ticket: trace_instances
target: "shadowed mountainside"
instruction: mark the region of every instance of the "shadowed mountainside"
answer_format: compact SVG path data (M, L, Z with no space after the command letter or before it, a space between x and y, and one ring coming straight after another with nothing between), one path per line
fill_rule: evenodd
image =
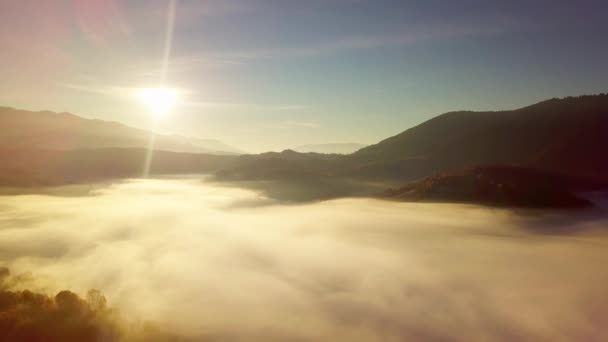
M488 205L514 207L553 208L580 208L590 206L590 202L575 195L576 191L591 191L607 186L605 184L563 176L526 168L495 165L474 168L457 172L444 173L426 178L419 181L410 183L400 188L387 190L379 197L399 200L414 201L449 202L479 203Z
M524 165L582 177L604 179L608 173L608 159L603 149L608 143L608 95L603 95L573 97L549 100L517 110L490 112L456 112L446 113L371 146L362 149L351 156L355 164L360 165L360 171L363 175L412 179L447 170L453 170L487 164L511 164Z
M301 153L291 150L285 150L281 152L270 152L254 155L242 155L237 157L234 164L231 167L223 169L216 173L216 179L221 180L291 180L318 179L336 176L345 167L343 155L335 154L305 153Z
M147 153L146 149L130 149L108 148L101 149L57 150L23 149L0 149L0 160L7 161L0 166L0 186L11 187L32 187L89 182L108 179L143 177ZM153 154L150 166L149 175L170 174L211 173L229 166L234 160L236 156L185 153L180 153L155 150Z
M608 158L604 152L604 146L608 146L608 101L608 95L594 95L550 100L517 110L492 112L452 112L441 115L376 144L364 148L350 155L324 155L312 153L302 154L289 150L282 152L240 157L232 168L218 174L218 179L283 179L307 177L348 177L370 180L390 180L396 182L412 181L441 172L491 164L520 165L583 178L606 179L608 172Z
M526 195L534 202L534 191L544 193L537 196L548 198L558 197L552 190L567 192L574 190L563 183L567 177L579 180L589 179L604 185L608 179L608 158L603 150L608 142L608 94L548 100L519 110L493 112L453 112L444 114L350 155L311 153L301 153L289 150L252 155L230 156L162 151L155 151L149 174L214 173L216 181L234 182L250 187L256 187L283 200L309 200L375 194L378 188L399 188L405 183L438 174L474 168L483 165L500 165L504 168L518 166L564 177L553 182L551 187L538 187L529 179L513 183L514 199L503 199L506 204L527 204ZM117 148L61 149L81 145L87 146L97 140L115 140L99 136L87 126L93 122L108 128L109 136L128 136L121 131L133 129L119 124L82 119L66 114L25 112L25 118L19 119L5 113L1 118L12 118L23 128L27 121L31 131L41 133L24 140L18 139L19 133L7 130L0 136L7 141L0 150L0 159L6 162L0 166L0 186L34 186L86 182L112 178L140 177L143 172L147 150L138 148ZM444 198L456 201L496 202L496 191L488 197L470 198L475 189L455 186L461 194ZM443 175L410 186L420 190L420 184L473 184L462 180L474 177L461 175L445 183ZM403 199L407 197L439 201L425 190L411 196L395 196ZM521 169L510 168L510 177L520 178ZM283 184L280 191L275 191L272 181ZM37 147L45 141L54 141L50 146ZM140 130L144 135L147 142L148 133ZM76 132L63 136L65 131ZM519 188L536 190L527 192Z
M444 114L378 143L364 148L350 155L303 153L287 150L282 152L240 156L227 168L216 173L216 179L228 181L278 181L304 185L301 189L326 188L328 183L349 180L350 184L379 184L384 184L400 190L388 190L386 195L395 199L441 201L470 202L509 206L533 206L548 207L579 206L587 204L573 194L580 189L570 186L593 183L597 189L608 184L608 157L604 151L608 141L608 95L594 95L550 100L517 110L492 112L453 112ZM344 194L344 187L338 196L360 195L364 190L351 185ZM463 172L458 170L470 169L483 165L502 165L491 169ZM400 188L403 184L424 178L429 178ZM331 197L324 191L324 198Z
M56 149L60 150L73 149L114 148L147 148L150 140L150 132L124 125L120 123L83 118L69 113L36 112L0 107L0 147L15 149ZM217 154L241 154L238 150L216 140L190 138L174 135L156 134L155 149L177 152Z

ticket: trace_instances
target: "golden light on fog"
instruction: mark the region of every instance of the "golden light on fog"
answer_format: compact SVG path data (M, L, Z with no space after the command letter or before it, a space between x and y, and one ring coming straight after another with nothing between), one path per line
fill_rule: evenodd
M138 99L152 111L155 115L165 115L170 112L177 102L178 98L178 93L176 89L165 87L156 87L152 88L141 88L137 90L137 95Z
M558 212L537 217L499 209L462 205L425 203L407 203L358 198L299 204L281 205L258 192L204 181L199 176L125 181L83 186L86 196L74 197L74 186L58 189L55 194L0 196L0 260L15 275L32 273L17 285L56 293L68 287L82 296L87 289L98 288L107 296L109 305L121 312L121 325L137 334L137 321L155 322L173 336L164 338L153 328L147 336L120 341L204 341L212 337L218 340L288 341L352 341L356 342L449 340L464 341L600 341L593 336L604 336L608 308L604 283L608 283L608 248L608 219L602 215L561 216ZM46 304L39 309L24 300L5 304L20 310L7 312L21 321L34 321L72 328L83 326L64 322L105 323L104 316L85 316L86 310L50 311L66 320L39 314L54 309ZM340 257L329 262L327 250ZM568 234L552 235L567 226ZM73 341L93 341L75 337Z

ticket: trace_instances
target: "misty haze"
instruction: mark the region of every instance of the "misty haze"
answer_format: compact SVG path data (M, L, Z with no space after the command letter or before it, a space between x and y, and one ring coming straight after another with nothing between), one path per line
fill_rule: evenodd
M32 194L0 197L0 258L13 274L32 273L14 285L15 289L26 287L52 293L67 287L81 294L92 288L100 288L122 315L132 321L149 320L180 337L207 340L320 340L324 341L439 340L602 340L608 305L604 284L608 277L604 270L608 259L606 218L592 211L566 218L558 213L515 212L469 205L400 203L369 199L349 199L285 206L252 191L207 184L196 177L175 179L131 180L96 186L87 194L69 189L55 189L52 195Z
M145 0L0 0L0 342L201 342L214 341L381 342L608 341L608 67L608 1L604 0Z

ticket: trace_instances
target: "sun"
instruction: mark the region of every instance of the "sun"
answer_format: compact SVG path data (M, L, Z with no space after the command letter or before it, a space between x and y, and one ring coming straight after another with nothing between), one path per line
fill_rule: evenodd
M178 97L178 93L176 89L165 87L156 87L152 88L141 88L137 90L137 96L141 102L147 106L155 115L163 116L169 113L176 104Z

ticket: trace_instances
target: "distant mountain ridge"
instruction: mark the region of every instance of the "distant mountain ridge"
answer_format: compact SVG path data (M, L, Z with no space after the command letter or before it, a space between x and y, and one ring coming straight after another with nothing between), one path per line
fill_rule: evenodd
M113 148L147 148L151 132L115 122L84 118L68 113L58 113L47 111L35 112L4 107L0 107L0 145L4 148L37 149L57 149L61 150L72 149ZM216 154L241 154L239 150L216 140L190 138L174 135L156 134L155 149L177 152Z
M604 151L608 143L608 94L547 100L518 110L486 112L459 111L443 114L394 136L350 154L301 153L291 150L250 155L226 156L155 151L151 173L156 174L183 173L212 173L216 181L238 182L244 186L272 187L274 181L287 185L281 195L285 199L296 198L305 191L307 200L345 196L374 195L382 189L393 188L388 197L398 199L441 200L528 206L556 206L585 204L574 193L594 183L594 191L608 185L608 154ZM141 176L149 133L116 123L94 122L71 115L25 112L25 116L17 118L0 109L0 123L4 129L0 134L0 151L4 164L0 166L0 185L22 184L33 185L91 181L97 179ZM192 141L173 136L160 136L155 149L193 149ZM116 148L104 146L109 142L127 147ZM144 147L129 147L144 142ZM494 169L479 169L492 164ZM549 186L537 186L541 181Z
M0 160L4 163L0 164L0 187L30 187L51 186L78 183L94 182L111 179L134 178L146 177L152 175L202 173L212 173L226 167L235 160L236 156L193 153L183 153L158 150L154 151L146 175L146 170L148 152L146 149L132 148L106 148L57 150L59 149L12 149L0 148Z
M355 152L351 157L353 163L361 166L360 173L384 177L420 178L438 172L477 166L485 164L513 164L524 165L582 177L603 178L608 177L608 158L604 150L608 143L608 94L601 94L548 100L523 108L509 111L479 112L462 111L443 114L394 136Z
M299 154L293 150L271 155L263 154L239 158L231 170L225 170L220 174L229 178L234 175L237 179L265 179L297 177L308 174L312 177L349 177L368 180L391 180L395 182L411 181L442 172L492 164L519 165L582 178L608 179L608 155L604 150L608 143L608 94L549 100L516 110L488 112L459 111L442 114L408 130L370 146L365 147L350 155L320 155L313 153Z
M334 154L349 154L353 153L362 148L367 146L367 145L355 143L329 143L327 144L314 144L304 145L293 148L296 152L307 153L311 152L315 153Z

